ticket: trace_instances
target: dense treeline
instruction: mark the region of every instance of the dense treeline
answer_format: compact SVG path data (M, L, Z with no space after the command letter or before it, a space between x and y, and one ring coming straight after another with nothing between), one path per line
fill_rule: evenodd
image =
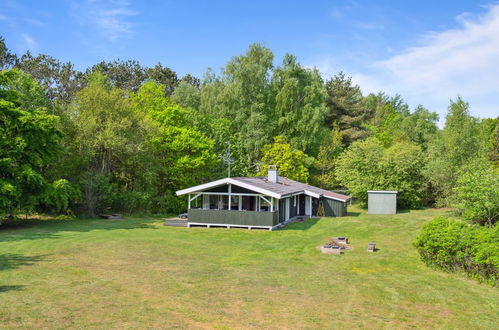
M174 191L189 185L226 176L226 166L221 157L231 143L232 176L263 174L270 163L278 165L282 175L330 189L347 189L363 203L368 189L390 189L399 191L399 202L401 207L416 207L433 204L458 206L468 213L462 193L475 183L468 175L478 168L496 178L499 159L499 122L497 118L481 120L470 115L468 104L459 97L451 102L443 130L437 126L438 115L421 106L411 110L399 95L389 96L383 93L364 95L348 76L341 72L325 82L317 70L303 67L294 55L286 55L280 64L275 65L272 50L258 44L251 45L245 54L233 57L219 73L208 70L202 80L190 75L179 78L175 72L159 63L150 69L135 61L101 62L80 73L71 63L63 63L45 54L33 56L29 52L19 57L11 53L0 38L0 108L0 216L11 215L33 211L95 215L102 211L166 213L181 211L186 205L175 196ZM480 210L469 216L475 221L492 225L497 220L498 211L492 207L486 212ZM497 193L498 186L492 186L492 196Z

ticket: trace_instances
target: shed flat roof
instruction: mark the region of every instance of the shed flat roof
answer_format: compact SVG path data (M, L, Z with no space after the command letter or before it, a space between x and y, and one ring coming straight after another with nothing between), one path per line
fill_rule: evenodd
M396 194L399 192L397 191L389 191L373 190L369 190L366 192L371 193L381 193L392 194Z

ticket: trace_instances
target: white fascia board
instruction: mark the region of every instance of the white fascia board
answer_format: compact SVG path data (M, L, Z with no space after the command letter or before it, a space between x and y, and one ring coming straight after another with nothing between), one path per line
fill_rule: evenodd
M316 193L306 190L304 190L304 194L315 198L320 198L321 196L320 194Z
M343 199L335 197L328 196L326 195L322 195L322 197L330 199L339 201L344 202L346 202L351 198Z
M371 190L366 191L369 193L379 193L392 194L396 194L399 192L397 191L387 191Z
M196 192L211 188L229 183L230 178L224 178L218 180L195 186L181 190L176 191L176 195L178 196L194 192Z
M280 199L282 195L268 190L266 189L257 187L250 184L246 183L230 178L228 179L230 183L240 187L248 189L266 195Z
M177 196L195 192L198 193L203 190L226 184L232 184L266 195L280 199L281 195L277 193L261 188L230 178L225 178L207 183L201 185L195 186L181 190L175 192Z

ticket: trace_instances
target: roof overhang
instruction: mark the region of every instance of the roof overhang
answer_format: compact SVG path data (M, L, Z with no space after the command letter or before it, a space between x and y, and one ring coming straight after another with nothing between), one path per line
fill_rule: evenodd
M226 184L231 184L247 189L254 191L261 194L280 199L282 195L250 184L243 182L230 178L225 178L218 180L214 181L184 189L182 190L176 191L176 195L178 196L196 192L200 192L204 190L219 186Z
M330 199L339 201L344 202L346 202L352 198L349 197L345 199L343 199L339 198L326 195L322 195L322 197Z
M304 190L304 194L308 196L310 196L316 198L320 198L321 196L321 194L315 193L308 190Z

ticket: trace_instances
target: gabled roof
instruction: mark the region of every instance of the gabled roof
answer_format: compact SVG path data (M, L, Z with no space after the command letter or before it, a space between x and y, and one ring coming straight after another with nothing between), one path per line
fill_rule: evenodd
M198 192L215 187L227 184L232 184L238 186L263 194L280 199L284 197L301 193L317 198L322 197L345 202L349 200L350 197L306 184L283 177L279 176L279 182L277 183L268 180L267 177L259 176L255 177L242 177L226 178L177 191L176 195L182 195L190 193Z

